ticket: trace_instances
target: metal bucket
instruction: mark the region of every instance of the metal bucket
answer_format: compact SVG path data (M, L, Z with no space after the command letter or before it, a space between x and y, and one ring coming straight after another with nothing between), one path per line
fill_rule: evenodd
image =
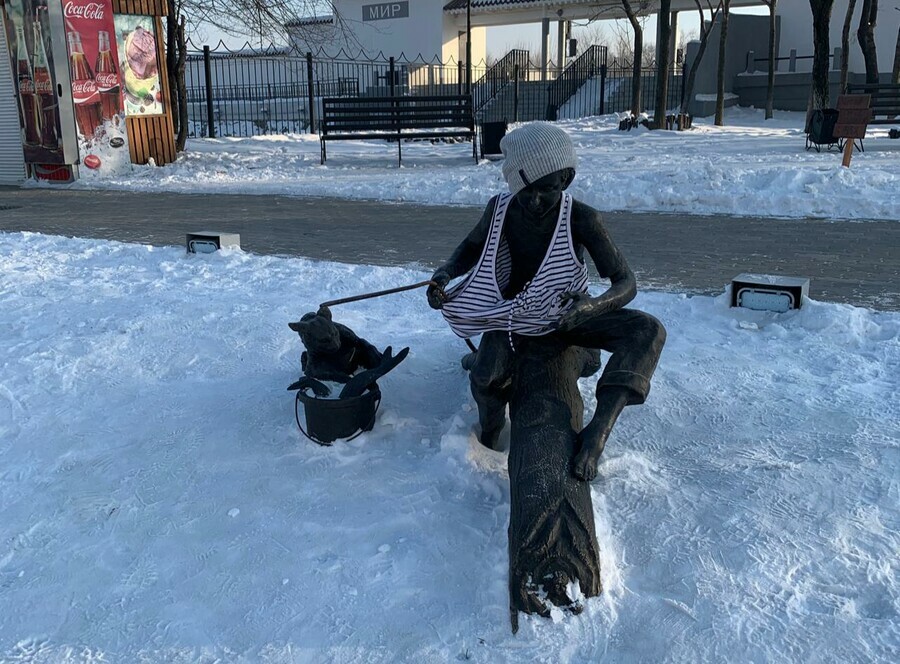
M295 401L295 416L301 432L308 438L318 444L327 446L337 439L351 440L366 431L372 430L381 398L380 388L375 384L360 396L338 399L322 399L310 394L307 387L297 391ZM305 430L301 423L299 413L299 404L303 402L306 424Z

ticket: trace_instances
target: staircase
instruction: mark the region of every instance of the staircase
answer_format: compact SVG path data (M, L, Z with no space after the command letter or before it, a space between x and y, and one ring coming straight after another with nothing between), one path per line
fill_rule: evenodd
M483 77L477 85L483 85L482 90L490 90L491 94L476 96L476 119L478 123L502 121L511 122L525 122L537 120L557 121L560 108L588 82L605 75L607 51L606 47L593 45L566 67L555 81L533 81L527 79L536 74L528 65L527 51L512 51ZM519 80L515 81L514 64L519 64ZM488 78L493 73L493 85L488 85Z
M524 122L546 119L548 100L549 100L548 83L544 81L519 81L518 86L510 85L505 88L491 100L475 115L478 123L499 121L514 122Z
M529 65L529 54L527 50L519 49L514 49L510 51L487 71L484 76L474 83L472 90L474 109L477 115L480 110L491 104L494 99L505 90L510 87L510 83L514 80L517 72L520 79L526 76Z
M607 51L606 47L593 45L574 61L567 66L559 77L551 83L548 89L548 102L546 108L546 119L552 121L557 120L560 107L568 100L575 95L584 84L594 78L605 74ZM601 106L601 115L603 110Z

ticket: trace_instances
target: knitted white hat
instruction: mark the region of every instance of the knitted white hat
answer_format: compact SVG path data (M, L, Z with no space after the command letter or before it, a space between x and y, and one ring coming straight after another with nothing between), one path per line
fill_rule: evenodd
M510 193L516 194L531 183L545 176L567 168L576 169L577 159L572 141L567 133L553 124L544 122L533 122L520 127L512 131L501 140L500 147L505 159L502 166L503 174L509 186Z

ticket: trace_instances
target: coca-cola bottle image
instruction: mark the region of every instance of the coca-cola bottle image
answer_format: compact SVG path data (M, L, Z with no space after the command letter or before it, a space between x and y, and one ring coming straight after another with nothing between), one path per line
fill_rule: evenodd
M95 82L100 95L102 112L102 119L107 120L113 119L121 110L120 84L118 70L110 49L109 32L99 30L98 35L99 49L95 69Z
M58 125L58 101L54 90L51 76L40 23L36 21L33 26L35 58L33 68L33 79L41 115L41 124L40 145L49 150L57 150L59 146Z
M24 27L17 24L16 29L17 51L17 66L19 97L21 105L24 123L24 144L28 147L35 147L40 145L41 122L41 115L39 101L35 93L35 86L27 47L24 34Z
M93 73L83 51L80 33L71 30L67 35L70 58L70 70L72 82L72 90L77 124L80 131L87 140L91 140L101 123L101 107L100 96L95 82Z

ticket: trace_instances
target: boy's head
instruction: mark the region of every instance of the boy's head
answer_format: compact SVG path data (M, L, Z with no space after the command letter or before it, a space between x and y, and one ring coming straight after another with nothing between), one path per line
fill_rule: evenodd
M558 172L568 170L572 171L564 179L565 184L564 189L571 183L577 164L577 159L573 144L568 134L553 124L542 122L534 122L522 126L511 132L502 139L500 145L504 158L502 169L510 191L514 195L541 179Z

